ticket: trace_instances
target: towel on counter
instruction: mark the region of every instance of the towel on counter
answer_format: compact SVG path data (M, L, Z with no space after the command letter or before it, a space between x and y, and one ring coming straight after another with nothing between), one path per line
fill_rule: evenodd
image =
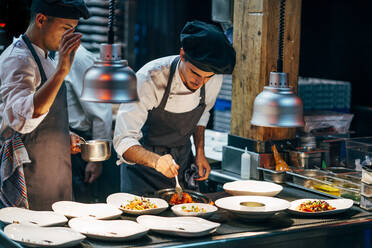
M0 178L0 199L2 203L6 206L29 208L28 202L27 193L26 183L24 175L23 164L27 163L31 163L26 149L19 134L15 133L11 138L6 140L3 144L1 148L0 155L1 159Z
M199 178L198 167L198 166L193 163L192 163L190 167L185 170L184 175L185 183L186 188L193 190L198 190L198 182L194 179Z

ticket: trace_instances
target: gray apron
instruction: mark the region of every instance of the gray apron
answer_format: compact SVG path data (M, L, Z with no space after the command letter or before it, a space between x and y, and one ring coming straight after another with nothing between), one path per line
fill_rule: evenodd
M51 210L51 206L54 202L64 200L72 200L72 183L70 154L70 143L67 108L66 87L63 83L45 119L30 133L22 135L22 139L32 163L28 164L24 166L24 171L27 187L28 198L30 209L35 210ZM47 79L40 60L26 35L22 37L33 56L38 66L41 77L41 82L40 87L45 83Z
M178 172L180 183L183 187L188 186L185 182L185 170L188 169L193 161L190 138L194 132L195 128L205 109L205 89L204 84L201 89L200 94L201 99L199 105L194 109L188 112L180 113L174 113L166 111L165 108L169 95L173 77L180 57L176 57L172 63L166 89L161 102L158 107L149 111L147 121L142 129L143 137L140 142L148 150L160 155L171 154L175 161L180 167ZM171 188L175 187L175 179L166 177L154 169L138 164L133 165L127 164L121 165L121 191L130 193L139 194L152 193L160 189Z

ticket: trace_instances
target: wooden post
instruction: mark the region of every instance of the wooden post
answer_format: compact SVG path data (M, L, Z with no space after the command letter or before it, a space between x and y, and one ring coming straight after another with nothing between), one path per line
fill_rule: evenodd
M262 91L264 86L268 85L269 75L271 71L276 71L276 65L278 53L278 34L279 18L280 0L234 0L234 24L233 45L237 54L236 66L232 76L232 85L231 134L262 141L272 140L291 139L295 137L295 128L274 128L251 126L250 121L252 116L254 99ZM289 85L297 89L299 56L300 34L301 0L286 0L285 17L284 47L283 54L284 58L283 65L283 71L289 73Z

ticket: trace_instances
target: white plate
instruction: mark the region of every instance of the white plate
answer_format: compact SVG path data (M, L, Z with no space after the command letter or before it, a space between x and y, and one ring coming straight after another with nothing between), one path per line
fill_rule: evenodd
M157 208L142 210L132 210L121 208L121 205L125 205L127 204L136 197L141 198L140 196L135 195L127 193L116 193L108 196L106 200L107 203L121 210L125 213L136 215L149 214L157 214L162 212L167 209L169 205L168 204L165 200L158 198L152 198L144 197L147 199L152 203L157 205Z
M4 229L4 233L11 239L24 245L32 247L68 247L76 245L86 238L85 236L69 228L63 227L40 227L35 225L13 224L9 224Z
M290 202L282 199L272 197L260 196L231 196L216 200L215 203L217 207L230 211L235 214L245 219L253 219L251 220L264 219L272 216L276 213L288 209L290 206ZM243 202L256 202L264 204L264 207L255 208L242 206L243 205L239 204Z
M15 222L25 224L29 223L37 225L43 227L57 225L61 225L67 222L68 220L64 215L51 211L35 211L21 208L13 207L9 207L0 209L0 221L1 221L7 224L13 223Z
M232 182L226 183L223 185L223 189L228 193L232 194L233 195L247 195L268 196L274 196L281 192L283 188L282 186L274 183L262 181L250 180L240 180Z
M288 210L289 212L304 216L319 216L330 215L340 213L345 211L349 209L353 206L353 200L347 199L300 199L291 202L291 205ZM295 209L303 202L310 200L312 201L317 200L322 200L327 202L332 206L336 208L335 210L324 211L320 212L303 212Z
M213 206L209 204L201 203L184 203L186 204L181 204L175 205L171 207L172 212L178 216L195 216L199 217L208 218L214 213L218 210L217 207ZM197 206L200 210L203 208L207 211L205 212L185 212L184 209L189 210L193 207L191 206Z
M206 235L215 232L220 225L221 224L213 222L197 217L164 217L147 215L143 215L136 218L138 223L147 227L156 232L175 236L190 237L198 237Z
M145 235L149 230L148 228L141 225L133 221L125 220L97 220L93 218L85 217L79 218L74 218L70 220L68 224L72 229L85 235L92 238L103 240L122 241L126 241L136 239L141 237Z
M53 211L64 215L69 218L78 217L92 217L98 219L114 219L120 216L123 213L119 209L105 203L87 204L70 201L58 201L60 202L55 202L52 206Z

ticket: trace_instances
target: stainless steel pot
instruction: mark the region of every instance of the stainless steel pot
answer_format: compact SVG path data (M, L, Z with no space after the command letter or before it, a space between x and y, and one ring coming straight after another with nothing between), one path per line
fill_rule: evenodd
M109 159L111 155L111 141L107 140L89 140L87 141L83 140L83 143L80 144L81 148L81 155L82 159L88 162L101 162Z

